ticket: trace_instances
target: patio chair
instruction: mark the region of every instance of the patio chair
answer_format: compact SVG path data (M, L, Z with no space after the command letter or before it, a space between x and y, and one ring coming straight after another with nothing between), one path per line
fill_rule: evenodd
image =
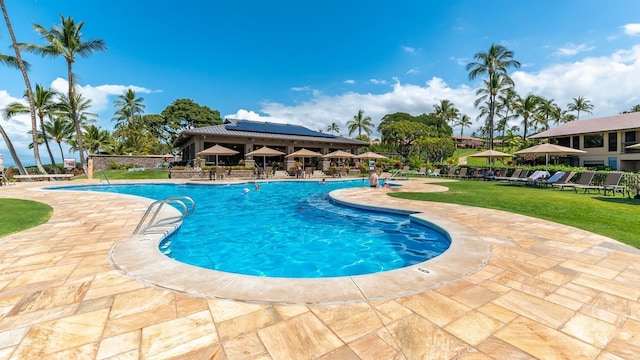
M225 169L222 167L217 167L215 170L214 176L214 180L223 179L225 178Z
M13 166L9 166L5 171L0 172L0 185L4 184L5 185L11 185L11 184L15 185L15 182L11 181L13 180Z
M427 173L428 176L440 176L441 170L440 168L435 168L432 172L430 169Z
M467 178L468 168L464 167L462 167L457 174L453 175L454 178L463 178L461 179Z
M312 167L306 167L305 170L305 177L307 177L311 178L313 176L314 172L314 168Z
M273 168L271 167L266 167L264 170L264 177L266 178L273 177Z
M552 188L555 189L560 189L561 191L565 189L566 188L573 189L577 186L589 186L593 180L595 173L596 172L588 171L581 174L580 178L576 183L572 183L568 182L562 184L556 183L557 184L552 184Z
M615 196L616 189L622 190L624 197L624 192L623 187L619 185L622 178L623 172L611 172L607 174L607 175L602 185L591 185L593 184L585 185L576 185L574 188L576 192L580 189L583 189L585 194L586 193L592 190L597 190L599 194L601 190L604 191L605 197L607 190L611 190Z
M423 175L426 176L426 167L421 167L417 173L415 174L419 175Z
M401 175L406 175L410 174L410 167L408 166L404 166L401 172Z

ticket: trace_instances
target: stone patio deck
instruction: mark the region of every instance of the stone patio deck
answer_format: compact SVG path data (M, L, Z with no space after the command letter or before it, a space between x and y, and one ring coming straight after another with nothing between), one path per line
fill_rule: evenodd
M168 289L153 281L137 281L113 268L108 259L114 244L129 237L150 201L131 196L102 193L46 191L39 188L53 183L24 183L0 188L0 197L37 200L52 206L55 212L47 224L0 238L0 359L373 359L640 359L640 252L614 240L563 225L504 212L446 204L406 201L385 196L386 189L355 188L335 193L338 200L365 206L400 208L424 212L424 217L444 227L460 225L459 232L474 232L480 251L487 251L483 261L470 272L459 272L456 263L433 268L429 262L422 264L445 279L421 290L406 293L394 287L397 297L387 295L355 301L346 299L314 303L301 299L290 304L232 300ZM438 184L426 184L427 180L402 181L404 190L438 191ZM369 292L398 284L392 279L372 283ZM292 299L305 291L300 287L292 287Z

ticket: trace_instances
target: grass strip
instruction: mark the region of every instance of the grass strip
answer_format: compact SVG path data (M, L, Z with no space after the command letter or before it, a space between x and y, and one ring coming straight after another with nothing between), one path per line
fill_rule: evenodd
M18 199L0 199L0 236L4 236L13 233L21 231L47 222L52 215L53 211L52 207L46 204L34 201Z

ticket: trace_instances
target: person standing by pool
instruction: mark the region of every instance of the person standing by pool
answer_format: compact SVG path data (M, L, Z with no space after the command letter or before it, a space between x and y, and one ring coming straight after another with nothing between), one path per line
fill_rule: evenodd
M373 171L369 177L370 187L375 188L376 188L379 186L378 175L376 171Z

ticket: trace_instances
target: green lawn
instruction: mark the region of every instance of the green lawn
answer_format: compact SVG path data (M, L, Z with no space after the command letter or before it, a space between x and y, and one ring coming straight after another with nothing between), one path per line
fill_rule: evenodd
M53 210L50 206L42 203L28 200L14 199L0 199L0 236L2 236L24 230L44 223L48 221L52 214Z
M138 171L134 171L130 172L126 170L105 170L104 172L109 180L128 180L151 179L169 179L169 170L153 169L152 170ZM94 179L100 179L103 172L101 171L96 171L93 175ZM87 179L87 175L75 176L74 179Z
M460 181L440 184L448 187L449 191L442 193L389 193L390 196L407 199L453 203L502 210L548 220L582 229L618 240L640 249L640 200L608 196L578 192L553 190L549 188L539 188L490 182L474 181Z

